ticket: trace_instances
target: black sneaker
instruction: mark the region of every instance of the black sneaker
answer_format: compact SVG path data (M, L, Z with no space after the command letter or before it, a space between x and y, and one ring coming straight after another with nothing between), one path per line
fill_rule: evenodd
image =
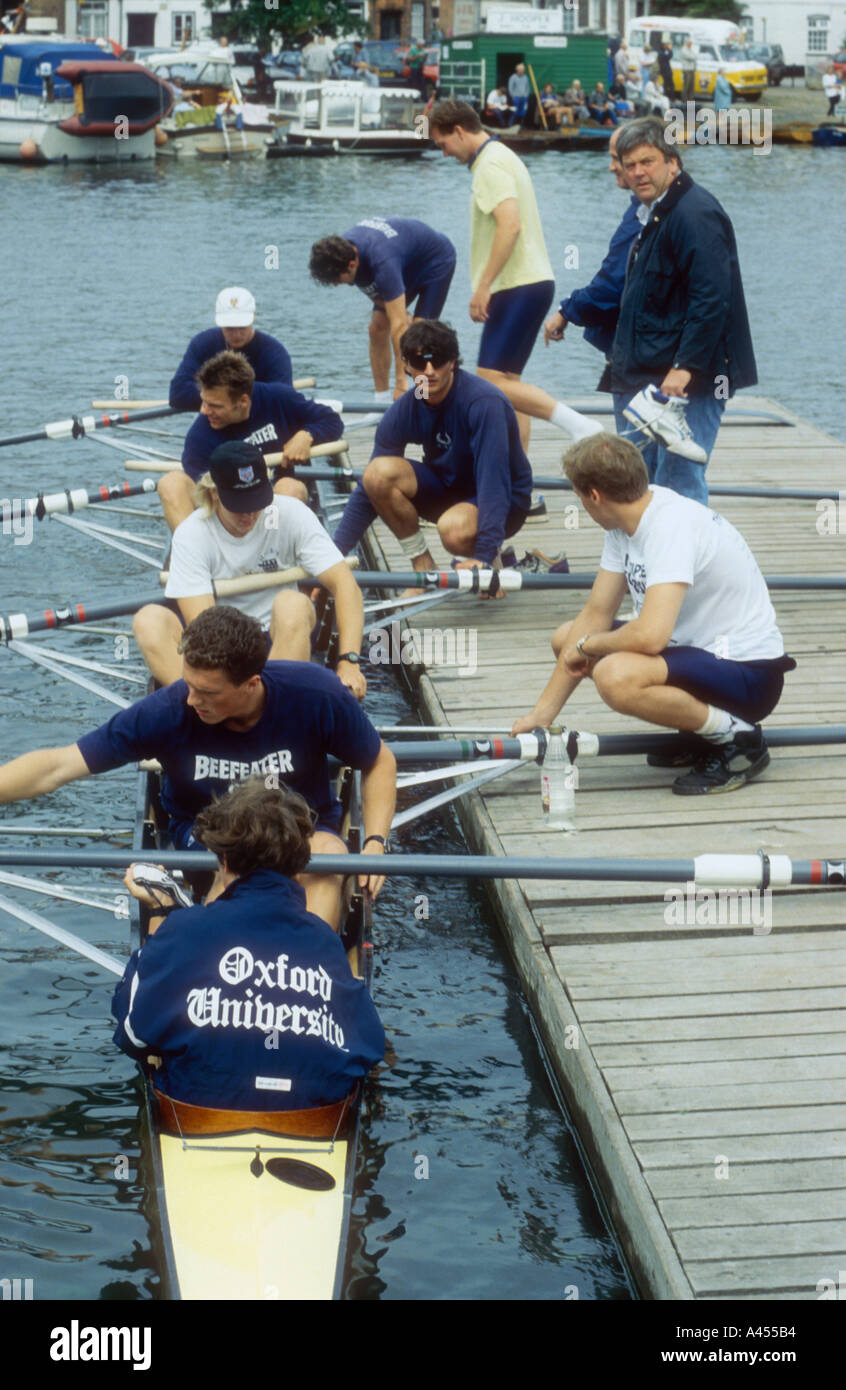
M540 494L537 501L530 507L523 525L545 523L549 520L548 510L543 495Z
M646 762L651 767L667 769L693 766L699 759L712 752L714 745L703 739L696 739L694 735L691 741L696 743L695 748L689 745L672 751L650 753L646 755Z
M713 744L710 751L701 755L695 762L691 771L673 782L671 791L680 795L697 795L733 791L744 785L760 774L771 761L761 727L757 724L752 731L737 733L731 742L724 744Z

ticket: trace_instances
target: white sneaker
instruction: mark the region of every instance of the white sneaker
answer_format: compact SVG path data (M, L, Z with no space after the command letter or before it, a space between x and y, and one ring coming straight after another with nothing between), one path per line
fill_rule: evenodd
M685 416L686 403L682 398L665 396L655 385L649 385L635 395L623 411L624 417L652 438L665 445L669 451L696 463L706 464L708 460L706 452L693 438Z

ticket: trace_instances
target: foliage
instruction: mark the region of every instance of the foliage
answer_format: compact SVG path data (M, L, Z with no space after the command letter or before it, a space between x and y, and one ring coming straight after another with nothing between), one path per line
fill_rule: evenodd
M366 25L350 13L345 0L230 0L230 13L221 13L217 8L218 0L205 0L206 7L215 10L215 31L218 36L225 35L235 41L255 43L263 51L267 51L279 40L284 45L306 43L315 32L331 37L366 33Z
M661 0L660 8L656 12L679 17L703 19L719 19L726 20L742 25L742 17L746 9L746 4L741 0Z

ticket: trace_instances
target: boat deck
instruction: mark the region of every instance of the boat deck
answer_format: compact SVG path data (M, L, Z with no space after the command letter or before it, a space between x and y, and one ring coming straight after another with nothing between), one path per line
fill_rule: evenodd
M495 881L489 885L524 987L643 1297L663 1299L816 1299L843 1266L846 1247L846 904L836 889L780 890L771 895L771 926L726 922L727 906L712 899L678 909L657 885ZM623 857L687 857L706 852L781 852L795 858L842 857L846 831L846 747L778 749L762 778L734 794L691 800L671 795L672 772L649 768L642 757L584 759L576 799L578 831L569 837L543 828L537 766L523 765L458 804L471 850L490 854ZM527 592L493 603L457 595L415 618L417 629L452 627L476 632L477 670L434 665L419 673L419 698L426 722L500 730L530 708L551 670L549 635L584 599L580 593ZM840 527L846 530L846 446L765 398L743 395L730 404L709 469L709 482L844 490ZM773 598L787 649L799 661L769 726L842 722L846 656L842 592L778 592ZM833 510L815 502L714 498L712 504L740 528L766 574L843 575L843 537L826 533ZM550 523L527 526L514 541L518 554L535 546L550 555L565 549L573 571L595 571L602 533L580 510L575 530L572 493L546 494ZM643 732L644 726L607 710L587 681L565 710L572 725L597 732ZM566 436L534 421L531 456L536 475L557 474ZM376 564L407 570L397 543L380 522L371 533ZM353 461L366 461L372 435L353 434ZM747 423L753 410L771 412L787 424ZM430 528L434 557L449 564ZM602 397L573 403L591 413Z

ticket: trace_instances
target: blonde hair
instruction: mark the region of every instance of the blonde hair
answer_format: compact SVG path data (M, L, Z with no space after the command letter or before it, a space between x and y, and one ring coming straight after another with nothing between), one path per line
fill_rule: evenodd
M218 497L218 491L213 481L211 474L207 471L196 481L193 492L193 502L195 507L203 512L204 519L209 519L217 513L215 504Z

